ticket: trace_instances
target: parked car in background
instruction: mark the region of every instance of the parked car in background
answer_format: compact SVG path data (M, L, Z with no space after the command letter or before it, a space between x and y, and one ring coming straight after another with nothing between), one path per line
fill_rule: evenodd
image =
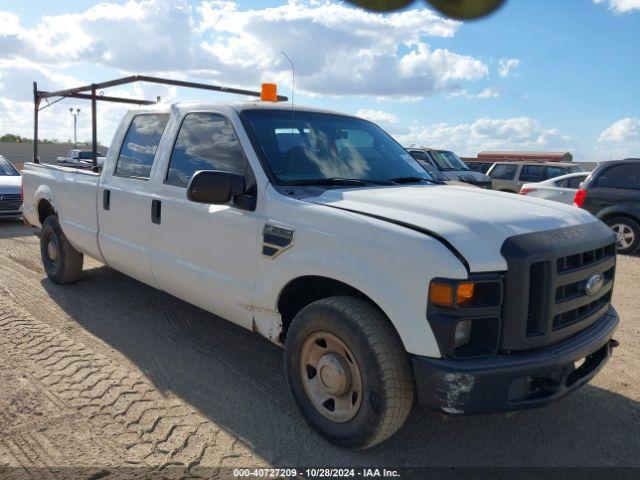
M612 228L617 237L616 247L619 254L632 254L640 248L640 159L628 159L616 161L607 161L598 165L575 195L574 204L589 211Z
M416 146L412 145L406 148L407 152L415 159L421 162L425 162L430 164L440 172L447 180L464 182L476 186L487 189L491 188L491 180L487 175L470 170L468 166L453 152L445 150L440 150Z
M70 149L66 157L58 157L58 163L72 165L78 167L84 167L89 168L92 166L93 156L93 152L90 150ZM98 156L97 160L99 166L102 166L104 162L105 156L98 151Z
M465 159L465 163L469 168L470 170L481 173L486 174L489 170L494 164L494 162L486 162L470 161L466 161Z
M560 176L537 183L530 183L524 184L520 191L520 194L569 204L573 204L574 197L581 184L588 176L590 172L579 172Z
M526 183L538 183L553 178L571 173L582 172L583 170L581 166L573 163L547 162L537 162L501 162L494 164L487 174L491 179L492 185L492 189L506 192L519 193L522 187Z
M455 180L450 180L442 173L432 165L428 162L423 160L417 160L418 164L428 173L431 175L436 182L441 182L442 184L463 186L475 188L476 186L469 183L459 181Z
M20 172L4 157L0 155L0 219L7 218L16 218L22 216L22 178Z

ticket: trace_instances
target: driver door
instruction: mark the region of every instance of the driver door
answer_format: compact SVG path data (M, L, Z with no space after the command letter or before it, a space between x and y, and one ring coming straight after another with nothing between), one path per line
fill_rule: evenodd
M157 178L157 215L151 231L151 265L154 277L160 288L180 298L250 329L253 315L249 307L255 282L255 265L260 251L259 232L264 223L254 211L257 190L254 178L230 119L216 112L193 112L185 115L167 165L164 165ZM247 184L247 193L233 205L209 205L192 202L187 199L187 186L194 173L201 170L217 170L243 174Z

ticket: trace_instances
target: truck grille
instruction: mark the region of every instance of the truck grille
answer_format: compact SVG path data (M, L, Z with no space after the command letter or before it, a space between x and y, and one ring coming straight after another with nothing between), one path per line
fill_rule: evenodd
M22 203L22 199L20 194L0 194L0 212L17 211L21 208Z
M503 329L501 345L506 350L526 350L556 343L588 327L601 318L609 308L615 273L615 245L612 233L604 224L598 222L587 226L569 227L562 230L521 235L507 240L502 250L508 265L505 283L505 299L503 309ZM604 278L599 290L587 293L587 281L600 275Z
M597 249L562 257L557 259L557 272L560 274L570 271L586 267L592 264L600 261L605 258L613 257L615 254L615 244L611 244Z

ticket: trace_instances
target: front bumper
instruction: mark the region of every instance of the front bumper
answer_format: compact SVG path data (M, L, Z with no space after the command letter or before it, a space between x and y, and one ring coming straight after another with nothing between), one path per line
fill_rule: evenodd
M489 413L538 407L559 399L590 381L610 357L612 349L618 343L611 339L619 321L618 314L611 306L606 313L590 327L560 344L522 352L468 360L448 360L416 356L412 359L417 391L420 403L453 414ZM582 363L576 367L574 363L583 359Z

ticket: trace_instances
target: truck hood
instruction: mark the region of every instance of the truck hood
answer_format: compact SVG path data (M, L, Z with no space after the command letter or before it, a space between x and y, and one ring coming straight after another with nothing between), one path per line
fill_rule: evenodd
M545 231L597 221L591 214L579 208L554 202L507 193L456 186L414 185L393 187L346 189L334 189L319 191L317 196L306 196L305 201L342 209L417 228L429 232L447 242L467 260L471 272L506 271L506 262L500 251L505 240L511 236L539 231Z

